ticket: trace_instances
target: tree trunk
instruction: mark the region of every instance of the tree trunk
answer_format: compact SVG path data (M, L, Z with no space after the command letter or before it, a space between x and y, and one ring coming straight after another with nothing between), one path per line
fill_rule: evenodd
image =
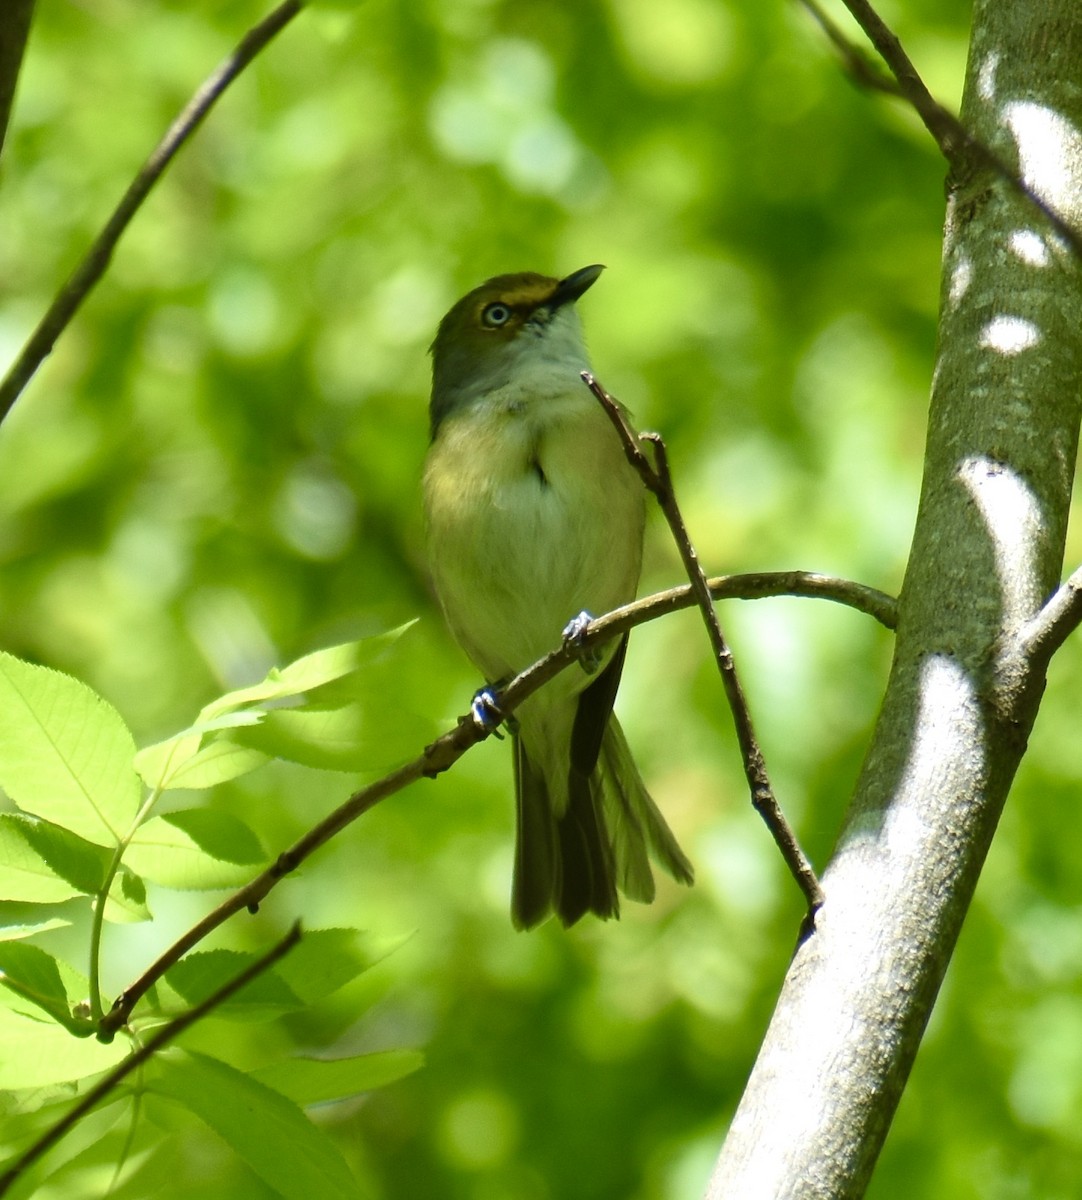
M826 900L813 935L799 948L708 1189L708 1200L859 1197L863 1195L910 1070L1040 701L1047 658L1027 644L1024 629L1059 582L1078 435L1082 316L1078 267L1031 204L994 175L976 168L951 182L945 229L939 334L921 501L901 602L895 656L882 710L838 847L823 879ZM967 128L1016 168L1028 184L1077 228L1082 224L1082 91L1075 82L1082 55L1082 12L1074 0L1047 0L1040 4L977 0L962 115Z

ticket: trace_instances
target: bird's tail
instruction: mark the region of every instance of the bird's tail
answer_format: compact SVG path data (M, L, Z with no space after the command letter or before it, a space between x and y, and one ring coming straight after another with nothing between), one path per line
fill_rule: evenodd
M516 928L527 929L539 923L553 910L565 926L571 926L589 911L603 919L619 916L618 890L631 899L648 903L654 898L655 886L650 864L651 857L676 880L689 885L693 880L692 867L645 787L617 719L610 712L592 770L588 772L570 767L564 804L554 804L555 789L542 769L529 758L521 737L516 736L514 750L517 815L517 840L511 915Z

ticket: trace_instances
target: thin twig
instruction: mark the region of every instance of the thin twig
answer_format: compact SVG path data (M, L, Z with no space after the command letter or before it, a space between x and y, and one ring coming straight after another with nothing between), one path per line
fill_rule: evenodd
M1022 634L1023 646L1028 656L1047 663L1072 632L1082 625L1082 567L1078 567L1051 597L1042 608L1028 623Z
M861 83L877 91L891 92L908 102L921 119L957 179L968 177L976 164L994 173L1036 208L1071 249L1077 258L1082 258L1082 235L1030 186L1005 160L968 130L957 116L934 99L897 37L867 0L842 0L846 7L868 37L894 76L897 86L885 86L886 81L871 69L862 51L851 42L814 0L798 0L813 17L842 56L851 74Z
M863 87L897 97L903 96L900 87L896 81L888 75L858 46L844 35L839 27L815 0L800 0L840 55L850 76Z
M106 271L117 243L134 215L183 144L198 127L226 88L289 21L302 10L302 0L287 0L245 34L235 49L206 80L179 115L139 171L106 224L70 277L60 290L0 385L0 422L5 418L21 393L94 286Z
M131 1073L183 1032L223 1003L244 986L269 969L296 945L302 936L298 921L280 941L231 980L196 1006L170 1021L94 1086L65 1116L52 1126L0 1176L0 1196L4 1195L19 1176L51 1148L84 1116Z
M0 23L0 151L2 151L10 118L19 71L23 61L33 13L34 0L5 0L2 19Z
M821 887L774 795L732 654L720 627L709 587L675 497L665 444L659 434L650 433L637 436L630 427L619 404L589 372L582 372L583 380L605 410L620 436L628 460L657 499L676 543L709 634L712 648L732 714L753 805L767 825L790 871L807 899L809 923L824 900ZM643 441L651 445L656 463L652 467L641 448Z
M469 714L429 745L418 758L354 794L276 859L272 865L226 899L171 945L118 997L99 1025L98 1039L109 1042L127 1022L136 1004L162 975L202 939L241 910L255 911L269 892L312 853L379 802L423 777L434 777L450 768L470 747L488 736ZM595 619L573 643L562 644L544 658L521 672L499 693L500 712L511 715L521 703L568 666L578 661L583 650L605 642L643 623L693 605L697 602L691 585L684 585L636 601ZM890 630L895 626L897 602L891 597L867 586L815 573L794 571L759 573L718 577L708 581L711 595L716 599L757 599L774 595L827 599L869 614Z

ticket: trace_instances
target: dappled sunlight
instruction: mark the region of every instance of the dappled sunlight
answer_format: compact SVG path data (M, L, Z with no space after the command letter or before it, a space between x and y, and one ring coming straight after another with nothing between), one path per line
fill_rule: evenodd
M1013 101L1004 106L1003 117L1015 138L1023 180L1032 188L1066 220L1077 220L1082 211L1082 134L1060 114L1047 106L1030 101Z
M861 926L875 927L861 912L881 889L876 888L876 877L892 858L911 862L926 853L928 840L939 824L922 816L932 795L964 795L969 791L974 770L980 772L980 763L960 761L960 750L982 745L983 734L974 681L957 660L944 655L931 655L923 662L915 709L909 724L914 736L887 808L860 817L846 833L843 871L829 875L832 922L840 910L847 910ZM956 780L944 787L944 778Z
M1040 340L1040 329L1033 321L1017 316L997 315L986 324L981 334L980 345L1008 356L1013 356L1037 345Z
M1044 534L1044 522L1038 500L1024 480L1004 464L989 459L970 458L959 467L959 477L981 514L992 546L1001 599L1002 623L1010 628L1034 615L1041 599L1035 554Z

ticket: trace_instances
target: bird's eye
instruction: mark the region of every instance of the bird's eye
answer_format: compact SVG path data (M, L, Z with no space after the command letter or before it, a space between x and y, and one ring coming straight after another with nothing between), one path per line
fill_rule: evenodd
M489 328L497 328L503 326L512 317L511 309L505 304L497 302L487 305L482 313L482 323Z

